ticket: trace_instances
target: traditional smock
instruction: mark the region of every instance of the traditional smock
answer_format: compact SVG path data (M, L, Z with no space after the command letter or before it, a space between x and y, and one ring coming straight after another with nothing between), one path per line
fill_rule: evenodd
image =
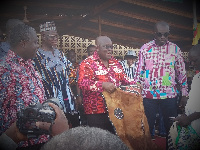
M54 54L50 51L45 51L41 49L39 49L34 60L35 64L35 68L39 73L41 75L44 88L47 98L54 97L58 98L66 113L70 113L74 108L74 99L73 94L69 85L69 80L70 68L73 64L68 60L67 60L63 53L57 49L54 50Z

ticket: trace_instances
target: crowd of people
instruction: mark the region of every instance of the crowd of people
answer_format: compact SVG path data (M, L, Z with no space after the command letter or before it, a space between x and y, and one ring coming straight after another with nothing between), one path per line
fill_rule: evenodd
M182 129L190 125L197 135L195 140L187 139L195 146L199 148L200 138L200 108L198 92L200 83L200 74L198 73L194 76L190 91L188 91L188 84L185 64L179 47L168 40L170 33L170 27L168 23L160 21L155 24L154 30L154 39L141 47L138 56L134 51L130 50L125 54L124 58L113 58L113 44L111 39L106 36L100 36L96 38L95 45L90 45L87 49L88 55L79 63L76 62L76 52L70 49L67 55L57 48L59 36L54 22L45 22L39 26L42 44L39 48L37 35L35 29L25 24L21 21L17 19L9 19L6 25L6 42L1 42L0 49L0 119L0 144L3 149L39 149L43 150L50 149L107 149L124 150L129 149L117 135L116 130L112 122L109 118L106 102L101 92L105 91L111 94L122 85L137 85L140 87L143 100L143 104L148 123L150 133L153 140L155 132L155 123L158 112L159 116L160 127L164 128L164 136L166 136L166 150L170 147L168 140L168 135L174 121ZM46 122L36 122L37 129L51 130L48 135L44 134L40 135L36 138L31 138L21 133L16 125L18 114L21 110L31 105L44 102L51 97L57 98L62 108L49 102L49 106L57 113L53 125ZM200 70L200 44L192 47L189 53L189 60L196 70ZM182 115L178 117L178 109L182 109ZM177 149L182 149L180 140L179 145L175 145ZM186 136L186 133L178 135ZM178 95L181 98L177 100ZM192 147L188 141L188 145Z

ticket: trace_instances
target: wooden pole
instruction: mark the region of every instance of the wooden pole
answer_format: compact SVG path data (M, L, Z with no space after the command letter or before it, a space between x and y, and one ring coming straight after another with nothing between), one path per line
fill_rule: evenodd
M101 36L101 19L100 14L98 18L99 31L99 36Z

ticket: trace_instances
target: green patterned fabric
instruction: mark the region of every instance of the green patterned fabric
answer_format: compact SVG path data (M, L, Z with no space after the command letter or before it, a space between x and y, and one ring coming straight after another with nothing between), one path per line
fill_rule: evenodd
M175 126L176 122L172 125L172 126L170 130L168 141L168 144L169 150L199 150L200 148L200 138L196 132L190 125L186 127Z

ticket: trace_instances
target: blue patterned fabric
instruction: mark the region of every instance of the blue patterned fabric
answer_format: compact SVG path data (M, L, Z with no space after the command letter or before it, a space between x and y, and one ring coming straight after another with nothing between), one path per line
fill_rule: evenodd
M2 42L0 45L0 58L1 58L7 55L8 51L10 48L10 44L7 42Z
M127 63L127 60L124 60L120 62L124 70L124 71L126 74L130 79L134 79L134 77L136 70L136 63L134 62L130 67Z
M54 97L58 98L66 113L72 113L70 112L74 110L74 96L69 85L69 79L68 77L70 73L71 68L73 67L71 62L66 58L62 52L57 49L54 50L54 54L53 55L51 51L45 51L41 49L39 49L37 53L36 58L34 58L35 65L35 69L39 72L42 78L45 91L47 98Z

